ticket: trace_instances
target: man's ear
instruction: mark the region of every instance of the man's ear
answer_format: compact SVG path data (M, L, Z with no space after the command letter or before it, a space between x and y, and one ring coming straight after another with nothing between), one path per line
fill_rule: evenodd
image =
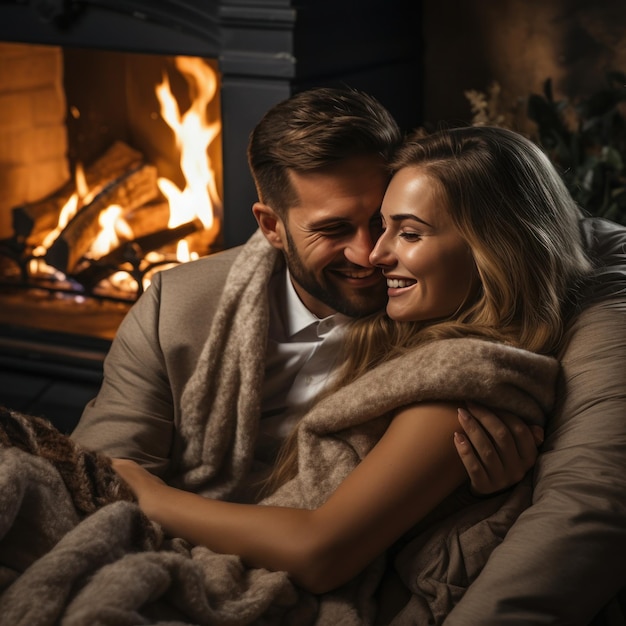
M280 250L284 250L283 236L284 228L281 219L272 208L267 205L260 202L255 202L252 208L254 216L259 226L266 238L273 247Z

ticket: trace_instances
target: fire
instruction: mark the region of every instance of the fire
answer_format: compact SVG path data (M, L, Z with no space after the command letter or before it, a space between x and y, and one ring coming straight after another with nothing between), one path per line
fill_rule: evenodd
M54 275L61 279L62 275L53 268L45 263L43 259L48 249L67 225L71 219L78 212L79 208L93 199L93 192L90 192L86 181L84 170L82 164L78 163L75 172L75 181L76 191L69 198L60 211L57 226L45 236L41 244L33 250L33 258L30 264L30 269L32 274Z
M90 255L94 258L99 258L105 255L120 244L120 239L125 240L131 240L133 237L133 231L123 218L123 208L118 205L111 205L99 215L99 223L102 229L94 241L90 249Z
M44 239L42 243L34 252L34 256L43 256L47 250L78 211L80 207L89 202L93 198L93 194L89 191L82 165L78 162L75 173L75 178L76 192L72 194L61 210L56 228L49 233Z
M162 176L156 178L155 196L160 191L167 200L164 217L168 219L167 230L195 222L201 223L205 229L200 236L207 246L215 239L219 228L216 210L221 210L216 171L212 166L209 149L221 132L221 120L209 118L209 107L218 93L218 79L216 71L202 59L182 56L175 58L175 67L187 81L191 103L188 109L183 113L172 91L168 75L164 73L161 82L155 86L155 92L160 108L161 117L173 132L180 159L180 168L185 180L184 188L180 189L174 182ZM90 190L84 168L78 163L75 173L75 190L60 211L57 225L32 252L31 273L59 277L59 271L45 263L44 256L77 213L94 200L102 190L96 182ZM126 242L133 241L135 236L124 216L128 208L113 203L98 214L99 231L84 258L97 260L115 251ZM186 262L199 256L197 252L191 250L185 238L176 243L176 262ZM163 269L169 257L157 251L146 251L143 257L146 266L151 264ZM116 274L109 277L109 284L128 284L129 274L125 273L126 281ZM150 271L143 278L143 288L149 284ZM121 289L132 291L132 286L126 285Z
M188 110L182 115L171 91L168 76L164 75L162 82L157 86L156 93L161 106L161 115L173 132L180 152L180 166L186 182L185 188L181 190L170 180L162 177L158 179L159 188L168 200L170 208L170 217L168 226L172 228L199 218L207 231L215 227L214 207L220 204L215 175L207 152L210 145L219 134L221 129L219 120L207 120L207 108L217 93L217 81L215 73L212 68L200 59L191 57L176 57L176 67L186 79L190 87L190 92L196 95ZM185 255L189 253L180 251Z

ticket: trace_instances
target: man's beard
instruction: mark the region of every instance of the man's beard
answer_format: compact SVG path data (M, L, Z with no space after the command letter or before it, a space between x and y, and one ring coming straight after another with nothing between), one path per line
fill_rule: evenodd
M306 268L299 255L297 249L288 229L285 229L288 246L284 251L286 262L292 279L311 295L322 303L336 311L350 317L363 317L382 309L386 301L386 288L383 281L377 286L363 289L348 289L342 290L335 285L320 281L311 271Z

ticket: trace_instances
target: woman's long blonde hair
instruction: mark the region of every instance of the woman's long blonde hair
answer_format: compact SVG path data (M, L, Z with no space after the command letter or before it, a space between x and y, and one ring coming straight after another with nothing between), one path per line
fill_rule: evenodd
M332 389L343 386L384 361L425 342L441 338L473 336L488 338L543 354L555 354L563 337L566 315L573 302L576 290L592 267L584 253L579 227L580 211L554 167L539 147L519 134L498 127L468 127L439 131L430 135L410 137L397 152L391 164L393 173L405 168L414 168L429 177L441 195L442 206L449 212L455 226L470 248L480 280L480 289L451 318L426 322L394 322L383 312L352 322L347 332L342 353L343 363ZM270 484L275 487L296 474L297 447L293 436L287 441L276 465Z

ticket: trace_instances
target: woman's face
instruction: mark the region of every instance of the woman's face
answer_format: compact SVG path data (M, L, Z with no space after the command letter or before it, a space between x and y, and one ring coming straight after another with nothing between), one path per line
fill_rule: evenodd
M445 318L455 313L480 282L470 249L453 224L439 189L434 182L417 168L407 167L397 172L390 183L383 200L381 212L384 231L370 256L370 262L381 268L387 281L388 295L387 313L393 319L399 321L421 321Z

